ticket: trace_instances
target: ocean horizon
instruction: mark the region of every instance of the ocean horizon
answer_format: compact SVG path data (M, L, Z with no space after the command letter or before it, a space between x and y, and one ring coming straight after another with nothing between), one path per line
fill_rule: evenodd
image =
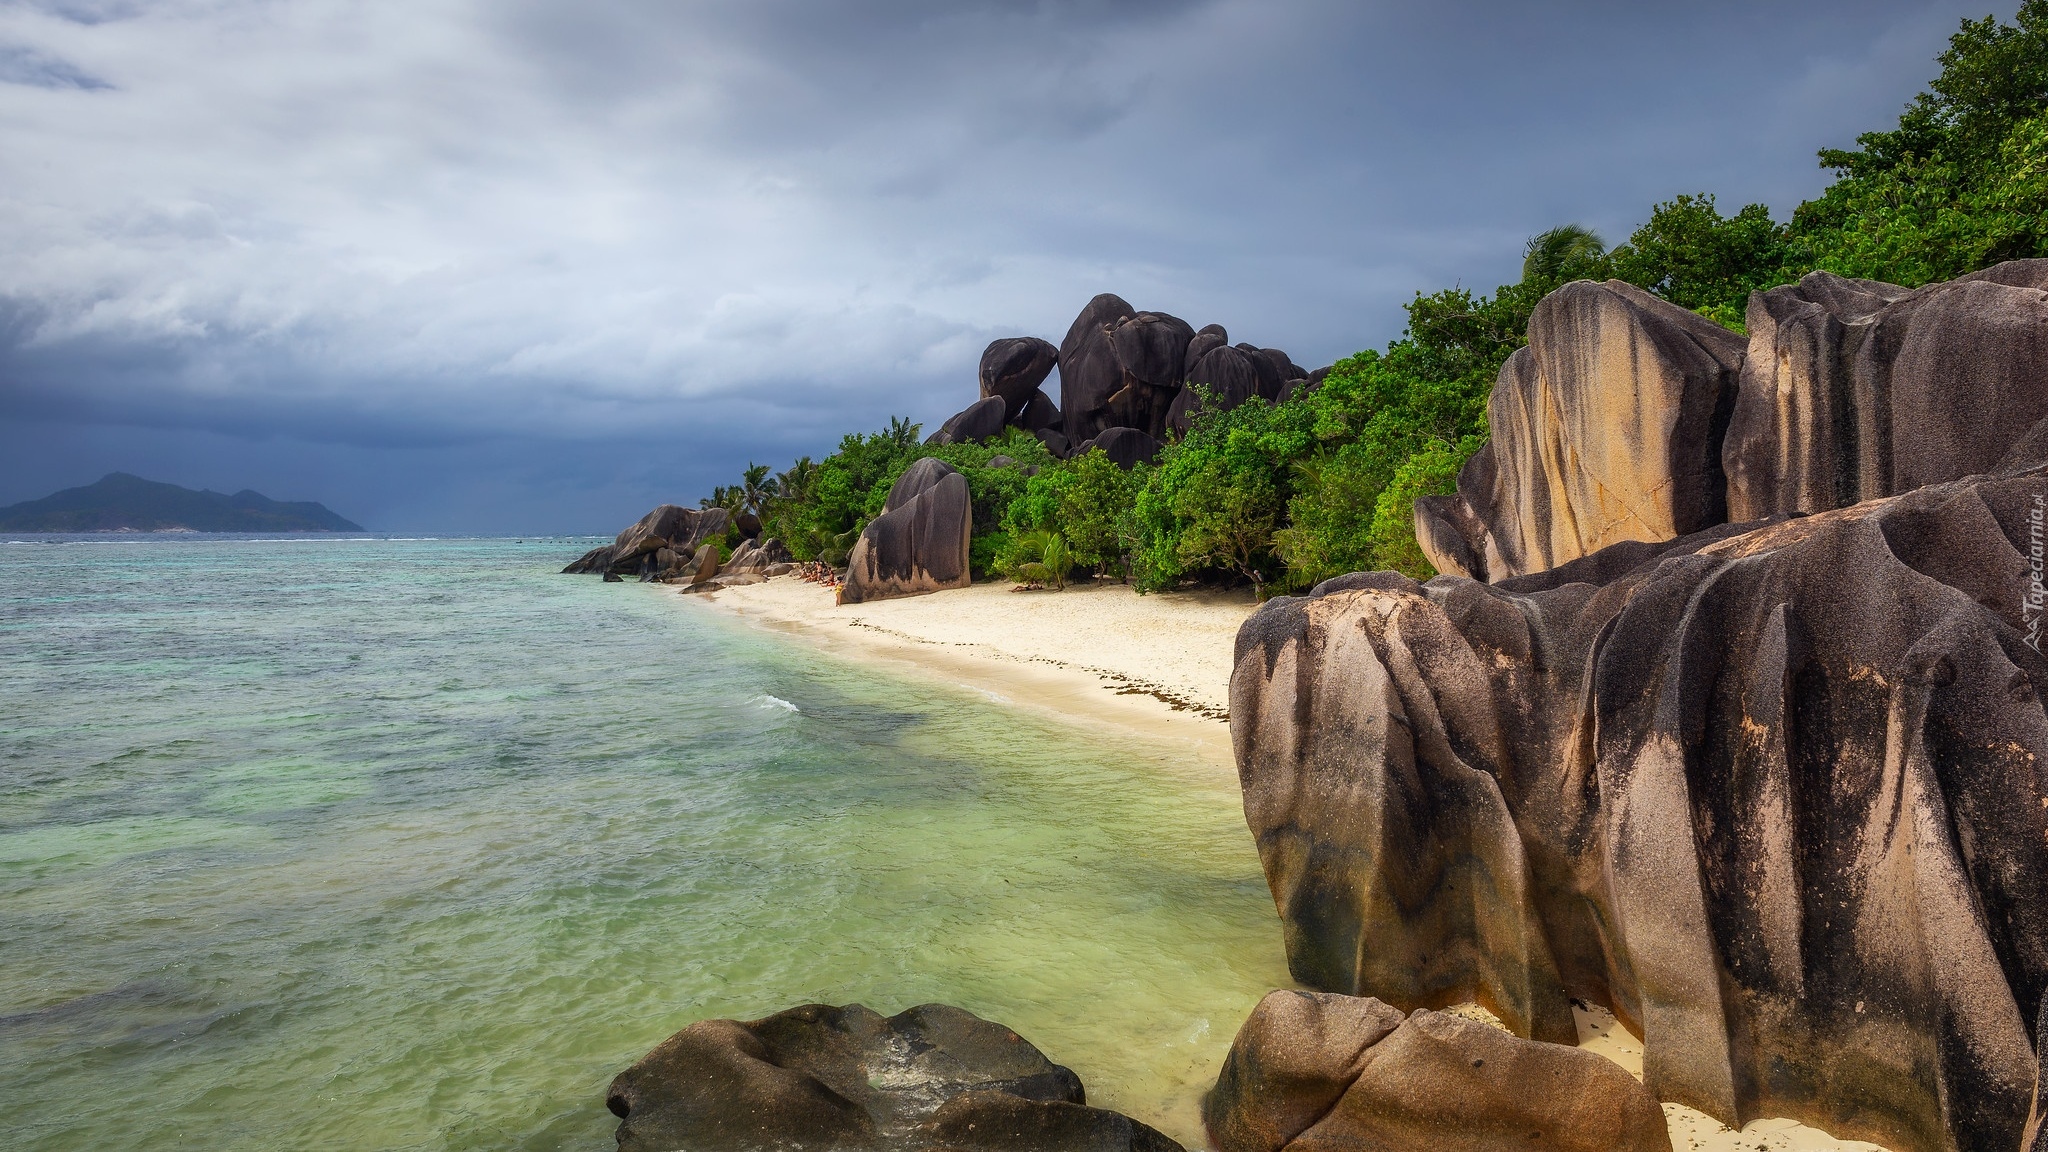
M862 1003L885 1013L939 1000L1005 1023L1082 1075L1092 1103L1126 1112L1199 1147L1198 1104L1237 1026L1264 992L1288 982L1273 908L1232 779L1180 751L1057 724L962 688L853 663L684 601L671 588L558 575L583 538L143 534L8 535L0 556L0 1092L14 1147L45 1152L112 1147L610 1148L604 1085L653 1045L695 1019L760 1016L805 1002Z

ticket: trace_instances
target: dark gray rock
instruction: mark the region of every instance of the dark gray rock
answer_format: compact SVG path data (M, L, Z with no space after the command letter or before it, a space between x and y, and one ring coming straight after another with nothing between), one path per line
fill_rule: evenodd
M1136 311L1120 297L1107 293L1095 296L1075 319L1059 348L1061 430L1071 443L1085 440L1107 425L1106 412L1110 398L1122 388L1122 373L1109 337L1114 327L1133 316Z
M1035 433L1055 458L1066 458L1071 452L1071 447L1064 434L1056 430L1044 429Z
M1086 1106L1078 1101L1039 1099L1004 1091L977 1089L952 1097L905 1141L907 1147L983 1152L1184 1152L1180 1145L1156 1130L1116 1112Z
M1197 387L1208 389L1218 411L1228 411L1257 395L1268 377L1275 374L1270 362L1255 350L1247 352L1241 347L1220 346L1205 354L1189 375L1187 388L1178 396L1168 412L1166 422L1168 430L1184 435L1203 407Z
M998 396L990 396L980 400L946 420L939 429L925 440L927 445L942 445L983 441L1001 434L1006 422L1006 409L1004 400Z
M1079 1107L1086 1098L1078 1076L1051 1061L1010 1029L949 1006L929 1003L886 1018L858 1004L842 1007L813 1004L752 1021L703 1020L677 1033L612 1081L605 1103L621 1120L616 1133L619 1152L759 1152L764 1149L827 1150L934 1146L933 1136L966 1134L986 1116L997 1131L995 1142L963 1147L1013 1147L1000 1137L1025 1111L1012 1104L1053 1103Z
M1270 1152L1339 1149L1429 1149L1433 1152L1495 1152L1538 1148L1574 1152L1671 1152L1665 1117L1657 1101L1618 1064L1573 1046L1527 1041L1473 1020L1425 1010L1408 1015L1376 999L1281 990L1264 998L1236 1036L1215 1088L1204 1101L1204 1119L1217 1152Z
M1241 343L1233 347L1246 354L1255 375L1254 394L1270 401L1277 400L1280 389L1286 378L1287 369L1264 350L1247 343ZM1283 363L1286 357L1281 353L1280 359Z
M972 523L971 497L966 478L940 460L928 457L916 461L897 481L886 500L884 511L866 526L850 554L846 577L838 592L838 602L844 604L920 594L971 585L969 558Z
M1183 382L1193 375L1196 364L1212 350L1228 345L1227 335L1220 326L1212 325L1199 331L1191 340L1186 351L1182 367L1181 378Z
M1101 449L1119 468L1127 470L1139 463L1150 463L1155 459L1160 448L1159 442L1151 436L1135 428L1117 427L1104 430L1085 447Z
M762 524L758 516L751 512L743 511L734 519L734 525L739 535L742 540L750 540L758 538L762 528Z
M1044 430L1057 430L1061 424L1061 413L1054 403L1042 389L1033 392L1023 408L1012 415L1011 423L1035 434Z
M989 344L982 355L979 368L979 394L981 398L1002 397L1009 412L1022 413L1057 364L1059 350L1047 341L1034 337L998 339Z
M666 548L678 560L692 556L707 540L725 535L731 524L730 515L723 509L692 510L668 503L655 509L620 533L612 545L592 550L562 570L566 573L600 573L622 577L632 575L646 581L661 578L666 570L656 557Z
M1185 355L1195 332L1183 320L1164 314L1143 311L1112 328L1109 339L1121 373L1120 387L1107 401L1105 418L1112 427L1133 427L1151 434L1164 433L1166 413L1181 389Z
M1284 351L1274 348L1260 348L1259 353L1265 357L1274 369L1283 386L1286 381L1306 378L1307 371L1296 365ZM1278 399L1277 391L1272 399Z
M2039 460L1872 503L1751 527L1726 526L1489 585L1446 575L1421 585L1392 574L1329 581L1311 597L1270 600L1239 633L1230 718L1249 822L1282 917L1290 969L1301 983L1412 1009L1469 999L1488 1005L1518 1036L1573 1042L1572 997L1606 1005L1643 1040L1646 1087L1732 1125L1779 1115L1904 1152L2019 1148L2040 1066L2026 1017L2048 990L2048 721L2031 546L2048 498L2048 466Z

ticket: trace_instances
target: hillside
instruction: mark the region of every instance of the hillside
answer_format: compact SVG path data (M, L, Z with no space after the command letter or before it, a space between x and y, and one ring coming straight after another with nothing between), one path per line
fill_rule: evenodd
M122 473L112 473L93 484L61 491L47 497L0 508L0 530L26 532L172 531L239 532L360 532L364 529L315 502L279 502L247 489L230 496L208 490L198 491Z

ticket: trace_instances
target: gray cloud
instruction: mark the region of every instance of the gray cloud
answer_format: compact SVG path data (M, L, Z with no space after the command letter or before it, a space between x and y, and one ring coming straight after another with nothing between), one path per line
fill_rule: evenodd
M1104 289L1321 363L1394 336L1414 290L1511 279L1526 234L1571 219L1621 238L1658 199L1699 189L1784 210L1824 185L1812 152L1888 122L1927 78L1962 5L1846 1L1682 9L1630 4L1062 3L511 3L174 0L151 4L1 4L0 115L0 421L67 452L17 454L0 469L0 501L27 498L148 457L172 480L242 465L283 492L323 499L380 526L449 527L525 503L537 528L609 529L657 498L691 497L750 458L781 461L899 413L934 422L971 398L974 358L998 334L1060 335L1080 303ZM319 493L297 486L283 443L321 464Z

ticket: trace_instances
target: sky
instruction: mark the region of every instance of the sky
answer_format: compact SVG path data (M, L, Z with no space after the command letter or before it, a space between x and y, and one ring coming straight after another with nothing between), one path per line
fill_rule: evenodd
M1894 122L1963 16L2011 18L2015 2L1590 3L1067 2L674 0L0 0L0 505L125 471L189 486L315 500L379 532L611 534L662 501L692 504L753 460L780 467L904 415L931 427L974 400L980 350L1005 335L1059 337L1090 296L1106 291L1318 365L1398 337L1413 293L1459 285L1484 291L1516 278L1526 237L1574 221L1617 243L1674 194L1711 191L1725 210L1760 201L1782 216L1828 182L1813 154Z

